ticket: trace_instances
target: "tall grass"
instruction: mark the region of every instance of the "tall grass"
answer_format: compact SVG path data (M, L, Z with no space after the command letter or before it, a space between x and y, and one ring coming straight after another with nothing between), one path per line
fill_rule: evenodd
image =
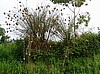
M100 54L97 55L94 55L94 56L90 58L85 58L87 57L83 58L77 58L66 60L60 60L54 63L50 64L46 64L42 62L38 61L34 62L35 63L30 63L25 65L20 62L15 60L9 61L4 61L6 60L0 61L0 74L100 74Z
M23 70L23 67L21 63L17 61L12 60L14 61L1 61L0 64L0 74L22 74Z
M67 70L66 68L67 73L65 74L69 73L68 74L72 73L73 74L100 74L100 59L99 55L100 57L99 53L98 55L93 55L95 56L88 58L90 57L86 57L82 58L84 57L79 58L75 58L70 60L67 60L66 64Z

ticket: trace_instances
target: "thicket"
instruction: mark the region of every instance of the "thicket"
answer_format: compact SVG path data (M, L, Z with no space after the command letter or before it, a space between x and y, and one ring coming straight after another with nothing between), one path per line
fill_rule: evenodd
M78 57L83 56L88 57L98 53L99 50L100 52L100 34L90 33L92 32L88 32L86 33L85 33L81 35L77 38L73 40L73 41L75 46L72 47L72 50L73 56ZM74 42L74 41L75 41L76 42Z
M51 49L50 49L48 57L50 57L56 59L60 59L58 60L63 59L73 58L86 57L90 57L94 56L94 55L99 53L100 51L100 34L99 33L97 34L89 32L85 32L87 33L84 33L75 39L73 38L71 41L72 45L71 43L70 46L68 46L65 44L66 43L62 41L58 42L54 42L50 41L49 44L51 44ZM42 60L44 55L43 54L42 52L41 52L39 52L39 55L42 56ZM47 55L46 58L44 57L45 58L43 59L47 59Z
M81 35L75 39L72 39L71 41L72 45L69 47L62 41L54 42L56 41L50 41L47 43L51 45L51 47L48 54L47 56L43 50L39 50L37 53L37 54L31 56L32 60L34 61L39 60L43 61L47 61L51 59L52 62L53 58L55 60L71 58L74 57L72 58L85 57L91 57L95 54L98 54L100 50L100 33L96 34L94 33L92 33L88 32L90 33L85 33ZM10 59L23 60L23 55L24 45L24 41L22 40L14 40L13 42L7 43L6 47L5 45L0 45L0 59L7 59L5 60Z
M32 62L28 64L24 64L23 61L23 55L21 51L23 50L23 40L16 40L12 42L7 44L7 46L3 45L0 45L0 73L2 74L6 73L10 74L11 73L15 73L19 74L21 73L25 74L30 73L30 74L37 73L38 74L43 73L48 74L52 73L59 74L67 73L68 74L73 73L77 74L78 73L100 73L99 55L100 51L100 34L88 33L84 33L74 40L74 39L71 41L75 41L75 47L73 46L70 47L72 48L68 48L64 43L59 41L59 42L52 41L48 42L52 45L51 51L50 49L48 55L44 55L46 54L42 51L38 51L37 54L30 58L34 59L33 60ZM96 56L97 55L99 56Z

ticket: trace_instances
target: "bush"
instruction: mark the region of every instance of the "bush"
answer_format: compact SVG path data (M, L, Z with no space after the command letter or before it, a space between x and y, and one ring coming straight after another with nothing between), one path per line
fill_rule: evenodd
M23 49L24 47L23 40L16 40L16 41L5 44L7 45L2 45L1 43L0 48L0 59L3 60L3 59L8 60L13 60L11 59L16 60L14 59L18 60L22 60L23 56Z
M12 52L13 52L13 57L17 60L22 60L23 58L23 54L24 44L23 40L15 40L14 42L16 46L15 47Z
M82 57L91 57L95 54L99 53L100 49L100 34L99 33L97 34L88 32L86 33L85 33L81 35L75 39L74 38L70 40L71 42L71 43L68 47L68 44L67 46L65 42L61 41L57 42L53 41L50 41L49 43L51 47L50 51L49 49L49 54L47 55L44 54L43 51L41 51L35 56L35 60L36 59L43 61L48 61L49 62L54 61L54 58L57 62L58 59L63 59L67 57L67 58Z
M83 34L79 37L75 39L73 39L73 43L72 52L73 54L70 56L78 57L83 56L87 56L85 57L90 56L91 56L97 53L100 48L100 43L98 35L99 36L98 34L90 33L85 33Z
M0 60L10 60L14 59L12 55L13 53L12 52L15 47L15 44L13 43L8 43L6 46L2 45L0 45Z
M57 42L51 42L50 45L51 45L50 54L52 54L57 58L61 58L64 52L64 49L63 49L65 46L63 42L64 41L61 41Z

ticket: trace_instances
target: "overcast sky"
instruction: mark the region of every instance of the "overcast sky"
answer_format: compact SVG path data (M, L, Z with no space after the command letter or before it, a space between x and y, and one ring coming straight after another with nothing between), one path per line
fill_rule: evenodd
M81 12L85 12L88 11L91 15L91 20L89 24L89 27L96 27L94 28L100 27L100 9L99 11L100 4L100 0L93 0L89 2L87 7L82 6L81 11ZM17 2L17 1L21 1L25 4L26 4L26 0L0 0L0 23L3 24L4 22L4 17L3 12L7 12L8 10L12 10L14 6L15 7L16 7L18 3ZM39 5L47 3L45 4L53 4L48 0L27 0L27 6L30 7L35 8Z

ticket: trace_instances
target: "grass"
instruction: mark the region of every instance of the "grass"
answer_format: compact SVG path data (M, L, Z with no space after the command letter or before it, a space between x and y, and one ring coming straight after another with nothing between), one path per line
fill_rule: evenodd
M64 60L60 60L56 62L53 64L48 64L48 65L42 62L38 61L34 62L35 63L30 63L26 65L25 65L20 62L15 60L9 61L5 61L5 60L0 62L0 74L65 74L63 73L68 74L100 74L100 54L96 54L98 55L94 55L94 57L88 58L87 57L83 58L77 58L69 60L66 60L64 64L63 65Z
M9 45L5 46L0 45L0 74L100 74L100 55L99 53L93 56L89 57L85 57L73 58L61 60L56 60L53 58L54 59L50 59L54 61L51 63L47 63L47 60L45 64L43 61L38 61L40 60L33 62L35 63L30 62L29 64L24 64L20 61L16 61L13 57L11 51L15 48L15 44L7 44Z
M69 73L67 74L70 74L71 70L73 70L72 73L73 74L100 74L100 54L96 54L98 55L94 55L93 57L89 58L90 57L81 58L77 58L70 60L69 61L69 65L67 71L69 71Z
M17 61L1 61L0 64L0 74L21 74L23 69L23 67L21 63Z

